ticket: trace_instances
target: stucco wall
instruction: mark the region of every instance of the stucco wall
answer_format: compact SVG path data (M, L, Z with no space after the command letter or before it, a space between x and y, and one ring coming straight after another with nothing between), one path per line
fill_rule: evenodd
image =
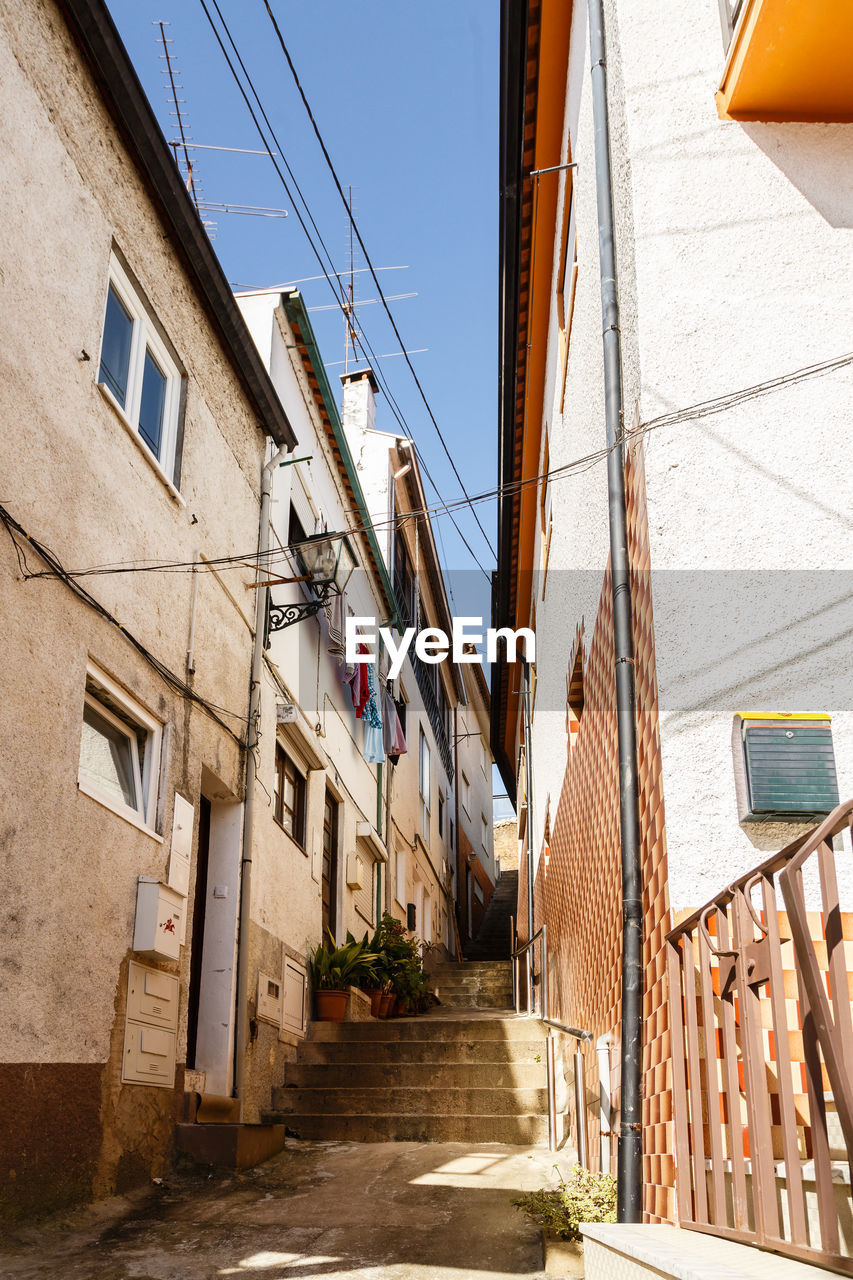
M181 977L176 1091L120 1083L126 991L139 874L166 879L175 791L198 807L200 792L240 799L252 632L244 587L249 571L118 574L81 579L96 601L162 663L218 709L225 728L175 691L121 633L56 579L22 580L21 566L4 532L0 549L0 604L4 644L0 696L8 728L0 746L4 888L3 1054L4 1088L16 1083L20 1123L3 1167L12 1213L51 1205L39 1170L81 1159L59 1199L111 1191L162 1171L170 1153L186 1044L186 1004L192 919L179 963L161 965ZM180 564L255 548L263 439L237 378L53 7L13 3L0 15L0 106L5 124L0 249L6 302L0 315L0 426L4 447L3 501L16 519L72 569L165 559ZM175 497L96 385L112 244L118 246L184 370L186 390L180 496ZM139 829L77 788L86 664L91 658L165 728L154 833ZM43 1122L43 1089L55 1088L54 1109L71 1108L78 1121L53 1127ZM37 1064L62 1064L62 1073L40 1077ZM25 563L34 572L45 567L30 548ZM194 619L194 674L186 665ZM227 887L232 904L240 892L236 878Z
M853 381L848 368L751 398L725 412L651 430L644 441L672 906L695 905L798 832L789 825L738 826L731 746L732 715L739 710L830 712L842 800L853 785L853 730L847 672L850 661L850 482L845 431ZM722 123L713 102L723 57L716 6L704 3L688 20L674 0L652 13L637 0L608 0L605 13L626 426L631 426L842 354L851 325L850 275L853 197L847 177L853 142L852 126ZM594 617L608 551L604 461L552 484L553 530L545 599L537 598L537 682L534 728L534 848L541 842L548 799L553 807L565 761L565 682L569 632ZM563 406L556 292L549 336L546 407L551 469L600 449L604 443L600 291L586 7L574 11L564 143L571 142L579 267ZM563 215L558 209L555 273Z

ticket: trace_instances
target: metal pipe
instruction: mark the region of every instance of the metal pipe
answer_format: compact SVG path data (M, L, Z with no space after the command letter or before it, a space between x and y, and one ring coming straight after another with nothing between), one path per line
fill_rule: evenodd
M253 846L253 826L257 770L256 752L260 734L261 683L269 587L262 586L257 589L247 734L245 794L243 824L236 982L236 1026L233 1068L234 1074L233 1097L244 1098L245 1055L248 1041L248 944L250 923ZM281 447L262 468L258 547L258 565L264 567L269 547L269 534L272 482L274 471L290 451Z
M610 1143L612 1132L611 1102L610 1091L610 1047L614 1039L610 1032L598 1038L595 1045L598 1062L600 1113L600 1172L610 1174Z
M553 1152L557 1149L556 1122L555 1056L553 1033L549 1028L547 1033L546 1050L547 1076L548 1120L549 1150Z
M574 1080L578 1162L584 1169L588 1168L587 1133L584 1070L584 1057L579 1047L574 1054Z
M642 1038L642 912L635 712L635 693L630 572L624 480L622 381L605 53L604 0L588 0L602 307L606 440L609 452L607 461L619 767L623 926L622 943L621 1108L618 1160L618 1222L640 1222L642 1217L642 1114L641 1110Z
M548 958L547 947L547 926L543 923L542 930L541 953L541 1006L540 1015L543 1020L547 1020L549 1016Z
M515 917L510 915L510 950L512 981L512 990L513 1006L518 1013L517 986L517 960L515 956L516 937L515 928Z
M524 703L525 733L525 761L527 816L526 832L527 840L527 888L528 922L528 940L532 942L534 935L533 831L533 787L532 764L532 745L530 673L529 664L525 658L523 670L523 677L525 682ZM527 1006L529 1014L533 1012L533 981L532 964L528 954L527 971Z

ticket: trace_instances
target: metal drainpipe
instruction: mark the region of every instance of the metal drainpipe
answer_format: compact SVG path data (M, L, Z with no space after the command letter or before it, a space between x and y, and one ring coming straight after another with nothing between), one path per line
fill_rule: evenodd
M588 0L603 329L605 412L608 465L609 512L619 763L623 920L622 951L621 1106L618 1165L617 1221L639 1223L642 1219L641 1057L642 1053L642 909L638 801L636 762L635 691L630 571L624 482L623 423L623 396L613 216L613 198L607 94L603 0Z
M251 901L251 884L253 849L253 825L257 771L256 750L259 738L260 704L268 587L258 587L256 592L255 632L253 646L247 738L246 773L240 890L238 948L236 982L236 1028L234 1046L234 1077L233 1096L242 1099L244 1095L245 1056L248 1037L248 945ZM275 469L294 452L281 447L262 468L258 548L258 564L263 566L269 547L269 533L272 479Z
M527 806L527 872L528 940L533 937L534 932L533 837L533 796L530 670L529 663L525 660L523 670L525 683L524 702L526 796ZM527 976L527 1013L534 1013L533 970L534 951L532 947L527 954L526 972Z
M600 1110L600 1172L610 1174L611 1103L610 1090L610 1047L614 1039L610 1032L598 1038L595 1045L598 1062Z

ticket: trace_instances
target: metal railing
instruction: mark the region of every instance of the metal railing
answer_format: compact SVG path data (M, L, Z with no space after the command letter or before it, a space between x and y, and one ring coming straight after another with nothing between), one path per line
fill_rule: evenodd
M853 826L853 802L847 802L806 835L736 881L668 934L667 946L672 1052L676 1179L680 1223L684 1227L741 1241L853 1275L850 1241L842 1248L838 1221L850 1218L850 1186L833 1178L853 1156L853 1023L833 839ZM804 869L816 904L819 896L821 911L807 911ZM835 1109L835 1125L828 1127L827 1103ZM785 906L781 914L777 902L777 884Z
M537 1017L547 1027L546 1052L549 1147L552 1152L557 1149L556 1118L556 1079L554 1031L562 1032L582 1042L592 1042L593 1036L591 1032L564 1024L550 1017L547 952L547 927L544 923L530 939L519 947L515 929L515 919L510 917L510 946L513 999L516 1015L522 1014L519 975L519 960L524 955L525 967L526 1012L528 1017ZM578 1161L584 1168L588 1167L588 1161L583 1054L579 1047L574 1054L574 1087ZM536 1011L533 990L533 948L540 937L542 942L541 994L540 1011Z

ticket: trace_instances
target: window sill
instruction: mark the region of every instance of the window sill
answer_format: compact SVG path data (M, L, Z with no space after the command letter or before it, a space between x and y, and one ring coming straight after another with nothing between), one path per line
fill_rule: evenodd
M173 500L182 508L186 507L186 501L170 479L161 465L148 448L137 431L133 426L119 403L104 382L97 382L97 387L118 418L124 428L130 436L148 464L165 486Z
M287 838L289 842L295 846L298 851L306 857L308 857L308 851L279 820L273 813L273 820L278 828Z
M117 803L104 792L100 791L97 787L78 777L78 790L141 832L160 844L164 843L164 838L150 827L132 810Z

